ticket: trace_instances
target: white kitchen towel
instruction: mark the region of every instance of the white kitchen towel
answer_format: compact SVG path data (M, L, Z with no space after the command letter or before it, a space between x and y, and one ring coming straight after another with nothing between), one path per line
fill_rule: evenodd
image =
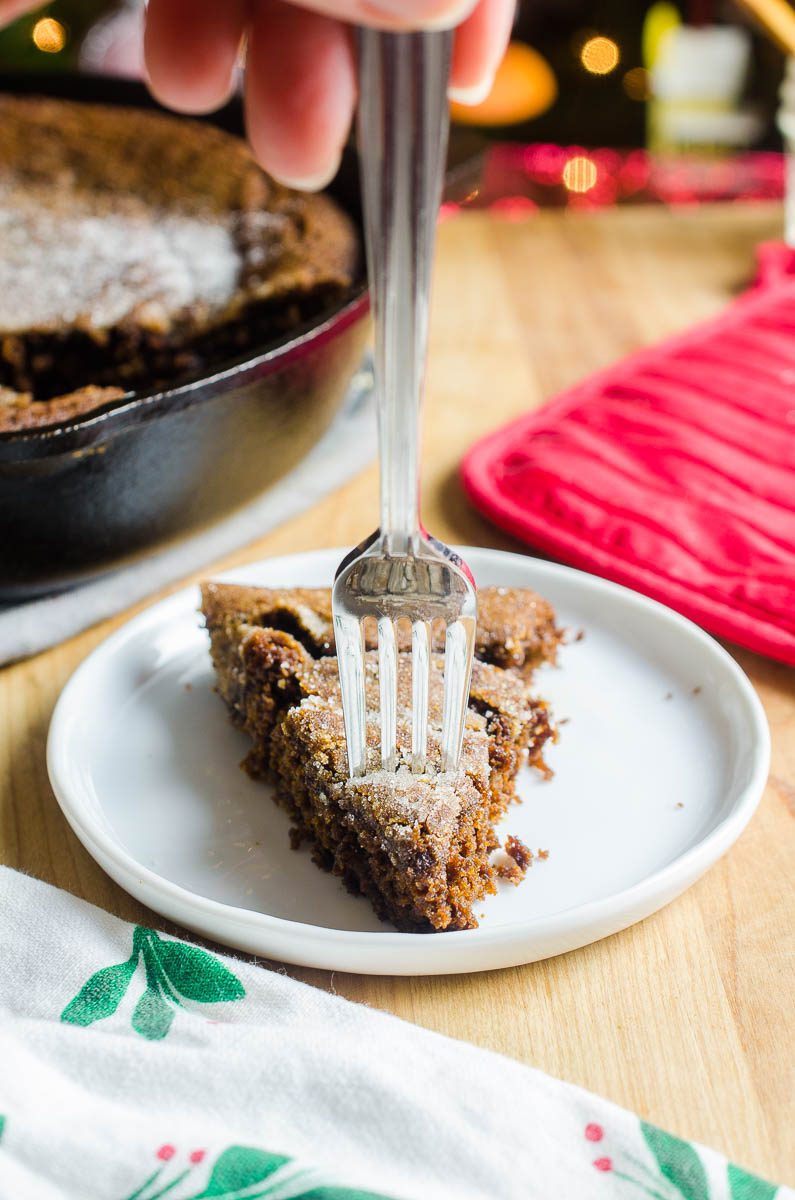
M719 1154L666 1134L605 1100L489 1052L441 1037L252 964L219 955L153 930L126 924L76 898L11 870L0 868L0 1196L4 1200L376 1200L744 1200L795 1200L795 1192L766 1183L730 1164Z
M341 412L320 442L296 468L259 498L216 524L116 571L57 595L0 607L0 666L39 652L78 633L241 546L252 541L313 505L363 469L376 453L376 429L372 391L372 369L366 362L353 380Z

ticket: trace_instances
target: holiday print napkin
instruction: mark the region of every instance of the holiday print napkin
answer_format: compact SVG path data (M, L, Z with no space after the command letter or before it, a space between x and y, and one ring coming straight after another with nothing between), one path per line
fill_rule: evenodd
M795 1191L765 1182L711 1151L672 1136L598 1097L496 1055L433 1034L289 979L282 974L214 953L153 929L133 927L70 895L0 867L0 1200L371 1200L774 1200L795 1200Z

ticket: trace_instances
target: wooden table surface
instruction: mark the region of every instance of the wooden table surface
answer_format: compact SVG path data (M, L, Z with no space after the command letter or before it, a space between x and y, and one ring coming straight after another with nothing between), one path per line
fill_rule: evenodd
M447 1034L493 1049L603 1094L676 1133L713 1145L741 1164L779 1182L795 1182L795 1073L793 1067L793 1001L795 986L792 877L795 846L795 671L737 649L736 657L756 685L770 721L773 740L772 775L759 812L730 853L684 896L642 924L588 948L530 966L467 976L427 978L363 977L289 968L293 976ZM476 437L617 357L718 311L751 277L755 242L779 235L782 215L774 205L694 209L673 214L656 207L614 210L592 215L546 213L514 223L471 212L442 225L433 314L426 422L424 514L430 529L449 541L517 549L467 507L456 480L457 462ZM45 739L55 699L72 670L129 612L37 657L0 671L0 860L67 889L127 919L158 922L105 876L72 835L56 804L45 771ZM376 524L376 474L372 466L340 491L258 542L213 565L209 571L284 552L355 543Z

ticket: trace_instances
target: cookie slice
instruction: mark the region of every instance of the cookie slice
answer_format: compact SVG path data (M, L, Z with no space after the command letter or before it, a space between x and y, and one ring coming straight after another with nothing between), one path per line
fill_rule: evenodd
M473 905L495 889L496 872L489 857L497 845L494 827L515 795L515 776L525 756L543 771L543 746L553 736L547 705L534 698L521 675L476 659L461 762L456 773L441 772L442 658L434 655L429 700L429 751L427 772L415 775L409 768L411 721L411 654L398 655L398 771L382 772L379 753L377 653L366 654L366 679L371 720L368 725L368 771L364 778L349 780L336 660L328 639L328 595L299 589L277 592L209 584L204 587L204 606L219 689L234 721L248 733L253 745L244 765L251 774L273 782L276 800L291 814L295 842L309 841L318 864L341 876L350 889L368 896L377 914L402 929L426 931L475 927Z

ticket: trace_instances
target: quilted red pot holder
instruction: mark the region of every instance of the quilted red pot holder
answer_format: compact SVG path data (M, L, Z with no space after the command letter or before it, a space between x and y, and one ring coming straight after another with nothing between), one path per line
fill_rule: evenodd
M653 348L638 353L569 390L538 411L526 415L474 445L461 466L464 485L474 504L497 525L557 558L633 588L667 604L719 636L782 661L795 664L795 277L792 254L782 248L764 247L757 285L713 320Z

